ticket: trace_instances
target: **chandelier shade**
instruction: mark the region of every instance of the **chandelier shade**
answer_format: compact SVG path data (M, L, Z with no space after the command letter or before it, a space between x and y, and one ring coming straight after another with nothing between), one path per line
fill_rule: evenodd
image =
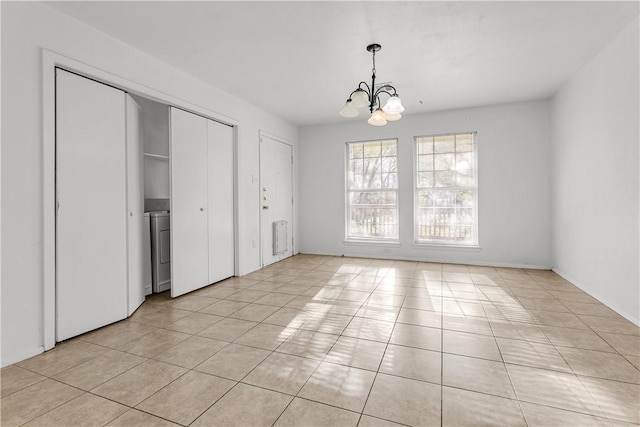
M351 118L359 116L359 110L353 105L353 101L351 100L347 100L344 105L342 110L340 111L340 115L347 118Z
M384 112L384 116L387 121L395 121L400 120L402 116L401 113L392 113Z
M368 121L369 124L375 126L383 126L387 124L387 120L384 113L381 109L376 109L372 114Z
M359 108L368 107L370 103L369 97L367 93L363 90L361 89L357 89L351 96L352 105L356 108Z
M397 96L391 96L387 101L384 107L382 108L384 112L389 113L400 113L404 112L404 108L402 105L400 98Z
M340 112L341 117L351 118L359 116L358 108L364 108L368 107L371 115L367 122L374 126L382 126L386 125L388 121L396 121L401 118L401 114L405 110L395 88L390 84L386 83L376 86L375 82L376 78L375 58L376 52L380 51L382 47L378 44L372 44L367 47L367 51L372 52L372 60L373 66L372 71L371 86L362 80L358 86L350 95ZM389 97L383 107L380 97L385 95Z

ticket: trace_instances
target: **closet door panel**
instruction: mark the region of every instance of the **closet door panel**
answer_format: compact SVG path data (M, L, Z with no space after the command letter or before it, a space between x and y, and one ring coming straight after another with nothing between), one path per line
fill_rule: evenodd
M56 71L56 187L58 206L56 217L56 340L61 341L127 317L127 208L125 122L125 92L62 70Z
M207 185L207 120L202 117L171 107L170 112L171 139L170 144L171 232L171 296L176 297L208 285Z
M208 119L208 208L209 283L214 283L234 275L234 260L235 256L234 239L234 169L233 128Z
M144 213L142 141L140 123L140 108L130 95L126 95L126 139L127 161L127 198L128 212L127 216L128 228L128 303L127 315L131 315L145 300L143 264L143 217Z

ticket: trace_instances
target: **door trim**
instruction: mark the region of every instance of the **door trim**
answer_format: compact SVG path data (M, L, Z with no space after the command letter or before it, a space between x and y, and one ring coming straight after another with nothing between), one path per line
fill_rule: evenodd
M292 163L293 161L291 172L291 187L293 202L291 205L291 231L291 249L292 247L291 257L297 254L295 243L295 236L298 234L295 232L296 218L296 210L295 208L298 202L296 195L295 180L296 151L294 144L283 138L269 133L259 129L259 153L258 188L257 195L259 214L259 248L260 264L261 268L265 267L263 256L263 215L261 193L262 184L261 180L262 176L262 164L261 160L262 150L262 138L266 137L284 144L291 147Z
M56 207L55 162L56 149L55 130L55 68L61 68L133 94L199 114L234 127L234 150L237 150L237 140L239 121L230 117L201 107L184 100L87 64L43 48L41 52L42 56L42 94L43 194L42 223L43 295L42 343L45 351L55 347L56 311L56 253L55 248L56 238L55 223ZM237 160L235 161L234 184L237 179ZM238 273L238 260L236 251L236 276ZM235 247L238 247L237 236L237 226ZM238 187L234 185L234 198Z

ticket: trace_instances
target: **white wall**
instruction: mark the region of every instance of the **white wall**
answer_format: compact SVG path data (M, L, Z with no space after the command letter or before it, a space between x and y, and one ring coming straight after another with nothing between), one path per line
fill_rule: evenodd
M259 241L259 190L257 182L252 182L252 176L259 176L259 129L297 144L297 128L289 123L200 81L168 65L70 18L39 2L1 2L2 60L2 229L1 362L3 366L43 351L43 202L42 71L41 48L45 48L109 73L236 120L239 124L238 130L239 230L240 273L244 274L260 267L259 246L252 247L252 240Z
M640 324L639 199L640 195L639 174L639 23L637 19L565 84L552 100L552 149L554 189L552 199L554 270L568 279L636 324Z
M363 117L335 125L303 127L300 131L300 215L300 251L306 253L394 258L461 263L540 267L551 268L550 245L549 108L547 101L538 101L407 116L380 129L369 125ZM413 246L413 136L460 132L477 131L479 164L479 238L480 250ZM397 137L398 138L399 199L400 221L400 247L385 248L370 244L344 244L345 216L345 142Z

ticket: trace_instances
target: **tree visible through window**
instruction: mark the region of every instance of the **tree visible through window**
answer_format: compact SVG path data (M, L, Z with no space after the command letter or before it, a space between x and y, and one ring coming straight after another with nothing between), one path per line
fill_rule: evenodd
M379 141L347 143L347 239L373 239L398 240L397 169L397 139Z
M450 135L420 137L416 138L415 214L415 238L418 243L440 243L466 245L477 245L477 178L475 132Z

